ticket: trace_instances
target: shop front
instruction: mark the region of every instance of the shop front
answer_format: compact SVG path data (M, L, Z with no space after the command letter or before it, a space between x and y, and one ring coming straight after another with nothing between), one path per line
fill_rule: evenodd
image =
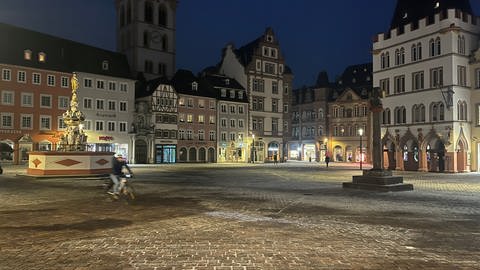
M155 159L157 164L166 163L176 163L176 157L177 147L176 145L172 145L166 144L168 145L162 144L157 144L156 147L156 159Z

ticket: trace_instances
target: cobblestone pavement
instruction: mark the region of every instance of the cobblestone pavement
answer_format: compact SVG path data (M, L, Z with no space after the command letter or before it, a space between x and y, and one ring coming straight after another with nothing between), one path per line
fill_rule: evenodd
M359 174L359 170L347 165L335 164L327 169L319 163L289 163L282 164L231 164L201 165L183 164L134 167L135 177L133 182L139 197L134 203L113 202L102 192L103 179L35 179L14 175L22 171L22 167L6 167L4 175L0 176L0 269L272 269L480 269L480 174L396 173L404 176L405 182L414 184L415 191L387 193L343 189L340 183L351 181L351 176Z

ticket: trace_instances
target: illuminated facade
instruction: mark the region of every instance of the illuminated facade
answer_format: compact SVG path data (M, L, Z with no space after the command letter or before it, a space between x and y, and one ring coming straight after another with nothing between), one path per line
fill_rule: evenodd
M296 89L292 92L292 96L290 106L290 117L288 117L290 129L287 147L288 159L293 160L324 161L327 151L328 132L327 121L327 103L331 87L326 72L321 72L315 86Z
M280 45L278 40L274 33L272 28L267 28L261 36L253 41L237 49L230 43L223 51L222 59L219 65L219 73L224 74L235 79L246 89L249 101L249 137L255 136L254 145L250 151L250 159L255 161L266 162L274 161L275 155L279 161L285 154L284 138L283 129L285 125L284 118L284 108L289 104L284 100L285 94L292 86L293 75L290 69L286 64L280 49Z
M473 81L470 63L470 53L478 48L480 29L478 18L474 16L468 0L450 1L429 1L415 2L399 0L388 32L377 35L373 44L373 56L374 86L380 88L384 94L383 103L382 137L384 146L384 167L399 170L443 172L463 172L470 171L473 163L478 167L478 155L472 160L472 148L478 148L478 143L472 143L472 119L475 108L470 104L475 104Z
M19 163L27 160L26 153L32 150L47 151L57 149L61 135L65 129L61 116L68 108L70 100L70 79L75 71L79 78L78 96L81 110L85 113L87 120L84 124L89 150L106 150L119 151L129 159L130 139L128 134L132 119L134 95L134 80L130 79L129 66L124 55L33 31L0 23L0 35L9 37L6 47L0 52L0 67L1 71L0 88L1 97L0 104L0 145L3 159Z

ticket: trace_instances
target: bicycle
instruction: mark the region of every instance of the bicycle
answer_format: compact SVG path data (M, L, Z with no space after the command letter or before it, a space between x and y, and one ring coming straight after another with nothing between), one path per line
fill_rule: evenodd
M129 179L133 177L133 175L131 174L123 174L119 176L119 190L118 195L108 191L112 188L113 184L113 180L109 179L109 183L105 185L105 190L106 188L107 192L113 200L122 200L131 201L135 200L136 196L135 191L133 187L130 183Z

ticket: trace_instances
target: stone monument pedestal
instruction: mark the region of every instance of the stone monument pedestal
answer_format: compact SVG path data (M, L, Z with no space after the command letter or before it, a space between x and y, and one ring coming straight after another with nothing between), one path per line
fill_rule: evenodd
M352 176L352 182L343 182L343 188L349 188L369 190L384 191L384 192L393 191L408 191L413 190L413 185L403 183L403 177L399 176L393 176L391 171L385 170L371 169L373 170L364 170L363 175L359 176Z
M84 176L93 176L108 175L112 170L113 152L70 152L51 151L47 152L29 152L29 165L27 171L27 175L37 177L45 177Z

